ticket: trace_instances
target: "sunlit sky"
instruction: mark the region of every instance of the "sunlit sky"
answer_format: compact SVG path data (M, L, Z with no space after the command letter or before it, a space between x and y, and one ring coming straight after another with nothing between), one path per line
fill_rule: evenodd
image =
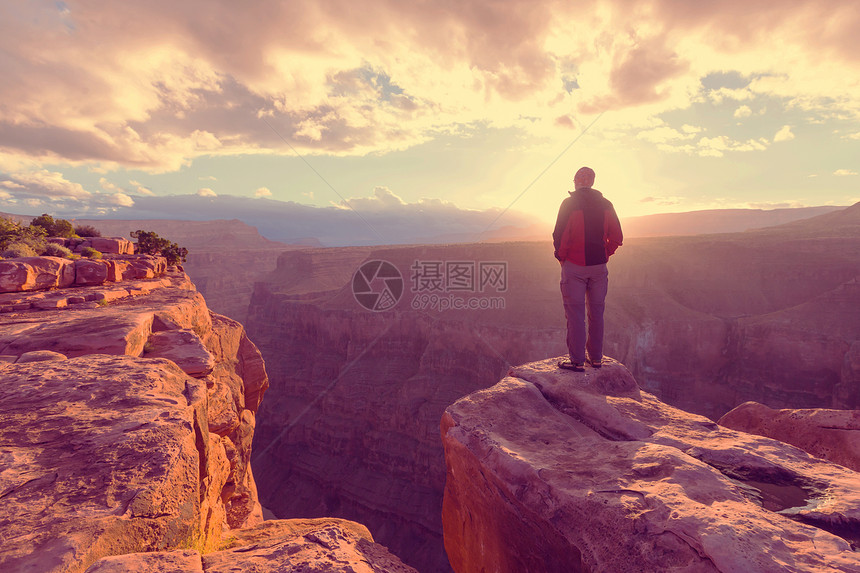
M85 216L104 215L153 195L233 196L329 206L360 198L354 205L382 209L413 203L447 202L468 210L511 209L552 221L577 168L586 164L597 171L596 187L613 201L621 217L661 212L734 207L764 208L855 203L860 195L860 3L842 0L723 1L365 0L301 0L282 2L147 1L143 2L0 0L0 210L15 213L65 212Z

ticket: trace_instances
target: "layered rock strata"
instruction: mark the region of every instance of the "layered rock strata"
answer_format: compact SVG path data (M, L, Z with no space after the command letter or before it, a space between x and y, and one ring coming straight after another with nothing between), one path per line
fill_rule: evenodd
M416 573L414 569L406 566L383 546L375 543L367 528L354 522L336 519L317 519L313 520L281 520L267 521L255 527L233 532L221 550L203 554L196 550L185 549L166 552L139 553L103 558L91 566L86 573L190 573L227 573L239 571L253 571L257 573L305 572L356 573Z
M19 308L0 315L0 369L4 382L0 390L0 409L5 423L0 428L0 497L4 501L0 510L0 571L81 571L103 555L187 547L214 548L221 543L223 530L251 526L263 520L249 460L256 413L268 384L263 359L238 323L211 312L184 272L168 271L161 278L122 284L123 297L102 296L105 287L79 287L44 293L17 293ZM41 308L37 302L58 292L73 304Z
M0 260L0 293L11 293L63 289L75 286L90 286L130 281L138 279L151 279L163 275L167 269L166 258L158 256L117 254L99 260L83 258L74 260L57 257L29 257ZM23 309L7 305L0 306L0 313Z
M735 408L719 419L718 424L735 430L768 437L797 446L814 456L840 464L860 473L860 410L798 409L784 409L776 410L755 402L747 402Z
M559 370L554 359L516 367L499 384L464 397L445 411L441 424L447 471L443 516L446 550L455 571L548 571L707 571L761 573L777 571L860 571L860 475L842 466L818 459L789 444L724 428L705 418L671 407L640 389L626 368L613 360L601 369L575 373Z

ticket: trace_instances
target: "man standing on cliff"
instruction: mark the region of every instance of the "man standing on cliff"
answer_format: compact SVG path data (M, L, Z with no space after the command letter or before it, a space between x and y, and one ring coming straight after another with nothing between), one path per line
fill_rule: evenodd
M607 260L622 244L623 236L621 226L612 204L593 188L596 173L588 167L581 167L574 176L575 190L562 202L553 234L554 254L562 266L561 290L567 323L567 344L571 361L558 362L560 368L583 372L586 359L593 368L601 368L604 327L603 315L608 285ZM586 331L586 311L588 327Z

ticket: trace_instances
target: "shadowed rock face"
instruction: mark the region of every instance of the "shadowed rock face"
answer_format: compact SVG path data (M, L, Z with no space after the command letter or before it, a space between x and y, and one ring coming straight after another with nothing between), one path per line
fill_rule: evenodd
M600 370L572 373L559 370L554 359L518 367L496 385L463 398L448 408L440 423L448 470L443 511L446 550L456 573L542 571L742 571L751 573L824 570L860 572L860 553L854 550L860 542L860 474L811 456L788 444L723 428L705 418L668 406L640 389L625 367L612 360Z
M109 554L193 546L211 548L220 544L222 529L252 526L263 519L249 462L255 415L268 383L262 358L238 323L211 312L184 273L170 272L163 278L126 284L123 296L103 305L85 300L104 287L63 288L64 300L80 299L82 303L46 310L26 299L45 296L40 293L19 293L21 310L0 314L0 413L4 422L0 429L0 531L0 571L82 571L97 558Z
M831 461L860 472L860 410L793 409L775 410L754 402L747 402L737 407L721 417L718 423L731 429L768 437L794 445L817 457Z

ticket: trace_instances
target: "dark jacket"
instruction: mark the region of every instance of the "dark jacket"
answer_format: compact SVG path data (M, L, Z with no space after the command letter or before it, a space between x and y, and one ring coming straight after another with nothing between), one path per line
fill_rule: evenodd
M596 265L606 263L609 257L622 245L623 235L619 220L611 202L603 197L600 192L592 188L580 188L573 192L562 202L553 234L555 257L562 262L567 260L581 266Z

